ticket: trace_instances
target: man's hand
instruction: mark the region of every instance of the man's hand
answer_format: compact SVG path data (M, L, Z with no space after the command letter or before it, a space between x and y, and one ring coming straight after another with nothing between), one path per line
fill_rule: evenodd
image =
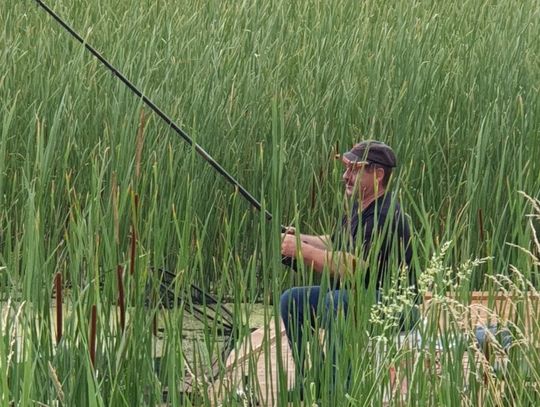
M284 256L293 258L296 257L297 247L297 243L296 238L295 236L291 234L286 233L282 235L281 254Z

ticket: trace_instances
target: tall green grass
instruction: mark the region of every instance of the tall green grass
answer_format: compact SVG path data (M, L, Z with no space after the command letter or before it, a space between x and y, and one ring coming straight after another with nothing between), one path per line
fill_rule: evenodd
M536 286L538 266L531 257L506 243L531 249L531 232L525 216L531 210L519 190L537 199L540 195L539 58L540 8L535 2L507 1L420 2L334 1L288 2L234 1L50 1L50 5L203 146L275 215L269 224L149 111L141 160L136 162L137 139L142 103L30 1L6 0L0 14L0 161L0 295L3 302L0 383L3 403L62 405L156 405L166 386L172 405L191 405L177 394L186 375L183 354L189 340L181 337L186 316L181 308L166 314L145 304L144 293L155 267L176 271L183 288L194 282L217 294L221 303L232 302L240 338L248 333L241 303L276 303L283 288L311 280L308 274L291 274L279 264L279 224L294 223L306 233L329 232L341 210L341 164L332 158L362 138L380 138L394 147L400 162L394 184L415 228L415 265L423 271L444 242L451 241L444 265L458 265L475 258L493 257L473 270L461 293L464 302L469 289L496 290L500 274L519 284L509 266L513 265ZM502 405L481 379L463 378L463 369L451 359L475 350L463 342L442 355L442 374L425 374L423 360L410 367L410 404L474 404L482 395L490 405ZM382 402L389 367L402 356L397 350L382 361L376 353L357 362L355 371L367 373L357 378L348 403L360 405ZM511 391L505 400L537 401L538 352L531 348L514 347L510 357L518 367L502 380ZM55 345L51 297L55 272L62 272L66 308L63 340ZM188 357L199 379L216 352L220 324L207 323L197 358ZM116 266L124 266L128 323L121 333L117 311ZM92 367L88 353L90 309L97 305L98 332L96 362ZM155 372L153 319L157 318L165 339L161 370ZM350 339L369 324L369 312L359 312ZM423 334L433 353L438 334L432 322ZM350 348L372 346L373 337L363 337ZM138 235L134 262L130 248L132 230ZM394 332L389 328L380 337L391 338ZM365 309L370 301L359 298Z

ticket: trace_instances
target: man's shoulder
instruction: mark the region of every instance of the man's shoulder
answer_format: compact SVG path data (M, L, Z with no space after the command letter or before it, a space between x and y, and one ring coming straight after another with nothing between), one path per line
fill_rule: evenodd
M408 216L406 214L403 210L398 198L394 194L388 193L377 199L371 210L362 214L362 221L363 225L376 224L380 225L389 222L394 225L399 225L400 228L409 228Z
M372 217L376 215L380 217L381 216L386 216L389 212L397 213L401 212L401 206L397 197L392 193L388 193L383 195L378 198L370 205L365 212L365 217Z

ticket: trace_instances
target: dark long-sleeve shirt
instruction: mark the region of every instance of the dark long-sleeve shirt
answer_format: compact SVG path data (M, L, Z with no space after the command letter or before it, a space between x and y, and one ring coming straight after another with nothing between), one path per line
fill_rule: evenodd
M416 286L415 272L411 269L412 250L410 242L411 232L406 216L402 211L399 202L389 193L378 198L361 212L357 201L353 206L350 212L343 216L341 223L333 236L333 243L337 250L345 251L359 255L369 264L377 264L376 289L382 288L390 267L395 266L400 267L406 265L409 270L409 286ZM365 279L366 288L370 282L372 267L368 267Z

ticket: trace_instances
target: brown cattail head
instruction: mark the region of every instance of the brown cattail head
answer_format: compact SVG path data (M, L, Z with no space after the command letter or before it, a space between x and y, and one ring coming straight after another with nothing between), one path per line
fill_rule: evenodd
M123 269L121 265L118 265L117 268L118 295L118 304L120 315L120 322L121 332L123 333L125 329L125 298L123 280Z
M95 367L96 343L96 339L97 331L96 333L97 325L97 310L96 305L93 305L91 310L90 331L89 350L92 367Z
M134 276L135 268L136 248L136 243L137 237L135 227L132 223L131 227L130 258L130 275Z

